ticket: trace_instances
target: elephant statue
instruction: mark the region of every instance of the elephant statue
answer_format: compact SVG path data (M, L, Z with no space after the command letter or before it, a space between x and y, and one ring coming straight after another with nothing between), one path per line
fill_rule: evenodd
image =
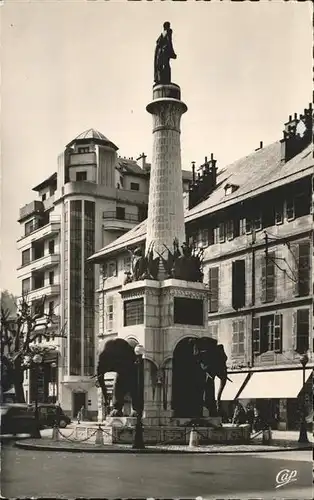
M134 346L125 340L120 338L111 339L106 342L102 351L99 355L96 375L99 387L101 388L104 399L106 410L108 409L108 398L104 376L108 372L116 372L116 378L113 389L113 397L112 401L113 409L109 416L123 416L124 399L127 393L131 395L132 409L132 416L136 416L142 409L141 404L142 399L139 394L138 380L140 379L139 374L138 359L134 351Z
M227 364L226 366L227 357L225 353L223 345L217 344L217 340L207 337L203 337L199 338L194 338L190 340L193 348L193 355L197 364L205 374L205 381L203 389L204 405L208 410L210 416L217 416L220 412L221 396L227 381L230 380L227 375ZM217 395L217 400L215 394L215 377L220 378L220 384Z

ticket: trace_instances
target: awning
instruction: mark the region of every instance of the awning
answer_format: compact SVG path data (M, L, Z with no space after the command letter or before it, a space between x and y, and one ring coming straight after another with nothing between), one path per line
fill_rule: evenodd
M240 399L265 399L296 398L302 389L303 383L303 369L297 370L289 370L261 372L254 372L239 396ZM312 373L312 369L305 369L305 380L306 382Z
M229 372L228 376L232 382L228 381L222 393L221 401L231 401L235 399L243 384L245 380L248 376L248 373L237 373L231 374ZM216 395L221 381L217 378L215 378L215 389Z

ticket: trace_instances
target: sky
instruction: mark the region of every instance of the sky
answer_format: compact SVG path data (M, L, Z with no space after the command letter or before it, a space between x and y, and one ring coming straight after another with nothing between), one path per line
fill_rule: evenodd
M96 128L117 145L121 156L136 157L144 151L150 162L152 150L152 119L145 109L152 97L154 47L165 20L171 22L176 60L172 61L172 81L181 86L183 101L188 105L188 111L182 118L181 127L182 167L190 170L192 160L199 164L213 152L219 168L254 151L262 140L266 144L281 139L283 127L290 114L301 113L311 100L312 78L312 32L311 3L272 1L234 3L217 1L207 2L192 0L184 2L163 1L67 0L6 0L0 8L1 26L1 206L0 288L19 294L21 289L15 273L21 258L16 248L16 241L22 233L17 221L20 207L37 198L32 188L57 169L57 156L71 140L86 129Z

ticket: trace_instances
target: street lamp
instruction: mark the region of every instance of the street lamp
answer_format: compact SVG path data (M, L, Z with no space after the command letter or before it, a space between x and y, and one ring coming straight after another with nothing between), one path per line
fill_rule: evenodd
M303 389L302 404L302 408L301 415L302 415L300 423L300 430L298 442L303 443L307 443L309 442L307 434L306 423L305 392L305 369L309 359L306 353L301 357L300 362L301 363L303 370L303 383L302 387Z
M55 370L57 366L57 364L56 362L52 362L51 364L52 372L52 384L53 394L52 396L54 405L56 401L56 396L55 392L56 386L56 372Z
M137 384L137 419L136 423L134 440L133 445L133 449L143 449L145 448L143 436L143 430L142 419L144 403L144 388L143 357L145 350L142 345L139 344L135 346L134 350L136 357Z
M36 381L35 386L35 413L36 433L36 437L40 438L41 437L40 432L39 420L38 405L38 386L39 370L39 366L42 362L44 357L40 354L35 354L32 359L33 363L34 363L36 368L35 371L35 377Z

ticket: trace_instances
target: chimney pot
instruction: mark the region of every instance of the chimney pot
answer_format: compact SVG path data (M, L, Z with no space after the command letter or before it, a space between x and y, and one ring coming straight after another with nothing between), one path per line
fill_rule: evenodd
M292 115L289 115L289 122L292 121Z
M205 163L207 163L208 159L206 155L205 158Z
M294 113L294 119L297 119L297 113Z
M264 148L263 147L263 141L260 141L260 149Z
M310 101L309 106L310 111L312 108L312 103Z

